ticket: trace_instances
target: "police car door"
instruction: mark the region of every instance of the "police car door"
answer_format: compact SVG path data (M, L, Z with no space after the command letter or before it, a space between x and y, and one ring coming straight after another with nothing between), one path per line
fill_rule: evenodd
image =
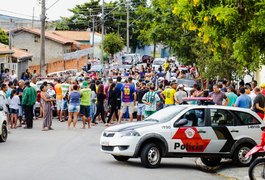
M171 147L170 151L173 153L200 153L204 152L210 142L209 135L208 136L209 131L211 128L207 125L206 110L203 108L196 108L198 109L193 109L188 111L177 120L176 119L176 123L182 119L187 119L189 123L181 127L174 127L174 123L172 126L172 140Z
M236 121L236 116L228 110L223 109L211 108L209 109L212 131L211 138L210 136L211 141L210 145L207 148L207 152L212 153L229 153L235 141L233 137L233 133L237 132Z
M243 137L248 137L254 140L258 143L260 143L260 138L262 131L261 129L260 129L262 125L260 121L254 116L250 113L245 112L241 111L231 111L236 115L237 119L237 123L236 124L237 126L230 130L232 137L236 140L237 140Z

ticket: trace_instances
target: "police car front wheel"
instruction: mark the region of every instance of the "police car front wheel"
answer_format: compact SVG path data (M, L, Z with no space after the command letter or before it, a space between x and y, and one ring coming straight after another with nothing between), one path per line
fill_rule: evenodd
M2 128L2 134L0 134L0 142L6 142L8 134L8 132L7 128L5 124L3 124L1 128Z
M161 161L161 151L158 145L154 144L155 143L151 143L143 146L141 153L141 161L144 166L148 168L155 168L159 166Z

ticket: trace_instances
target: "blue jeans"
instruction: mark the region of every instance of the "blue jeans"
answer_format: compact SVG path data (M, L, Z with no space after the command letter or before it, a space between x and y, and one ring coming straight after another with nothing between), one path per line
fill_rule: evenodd
M93 119L95 114L95 110L96 108L95 104L91 103L90 108L90 115L91 119Z

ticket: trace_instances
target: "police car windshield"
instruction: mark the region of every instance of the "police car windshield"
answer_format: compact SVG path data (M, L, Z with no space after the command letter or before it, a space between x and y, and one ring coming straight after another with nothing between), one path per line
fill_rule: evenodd
M177 106L171 106L160 110L152 115L145 119L144 121L156 121L160 123L166 122L172 119L173 118L186 108L187 107Z

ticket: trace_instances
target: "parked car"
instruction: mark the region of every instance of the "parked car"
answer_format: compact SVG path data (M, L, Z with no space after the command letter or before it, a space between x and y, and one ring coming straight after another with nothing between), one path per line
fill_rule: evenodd
M103 64L96 64L90 67L92 68L89 70L88 71L89 73L94 72L103 72L104 66Z
M6 142L8 136L8 132L7 127L8 129L7 125L7 121L5 113L3 110L3 107L0 107L0 142Z
M196 81L192 79L182 78L177 78L176 81L178 84L183 84L184 86L184 90L188 92L189 93L192 88L193 90L193 85L197 83Z
M139 55L135 54L125 54L121 56L122 64L133 65L137 65L135 64L141 63L141 60Z
M164 58L155 58L152 64L152 68L156 71L158 71L161 66L162 68L163 69L162 65L163 67L163 65L166 61L166 59Z
M178 158L187 157L200 157L203 163L208 166L218 166L223 158L230 159L239 166L249 166L256 156L244 157L254 146L260 142L261 127L265 126L262 120L257 114L249 109L212 105L183 105L181 106L171 106L163 109L146 118L143 122L128 123L107 128L103 132L100 139L101 151L110 154L118 161L126 161L132 158L141 158L141 163L148 168L155 168L159 166L162 157Z

